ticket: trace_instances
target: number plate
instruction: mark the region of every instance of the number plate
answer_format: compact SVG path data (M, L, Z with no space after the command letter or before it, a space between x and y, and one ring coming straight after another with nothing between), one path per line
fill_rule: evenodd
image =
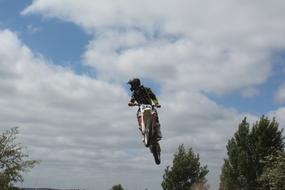
M152 106L147 104L142 104L141 107L142 110L148 109L152 109Z

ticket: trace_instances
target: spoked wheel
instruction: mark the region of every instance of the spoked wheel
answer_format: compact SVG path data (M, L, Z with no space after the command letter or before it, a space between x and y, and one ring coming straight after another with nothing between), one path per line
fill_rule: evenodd
M149 147L150 142L149 133L149 132L148 128L145 129L144 138L144 143L146 147Z
M155 162L158 166L161 162L161 151L160 146L158 142L154 143L150 148L151 148L151 151L154 157Z

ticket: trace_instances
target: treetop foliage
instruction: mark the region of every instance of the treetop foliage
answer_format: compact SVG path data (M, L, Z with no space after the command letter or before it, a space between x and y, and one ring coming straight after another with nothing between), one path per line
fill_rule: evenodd
M187 150L184 147L184 145L179 145L178 150L174 155L173 163L172 168L168 166L165 170L165 174L163 175L163 179L162 186L164 190L189 190L194 188L204 190L204 189L208 189L207 181L205 177L208 173L209 172L207 168L207 166L201 166L199 159L200 159L198 154L195 154L191 148Z
M117 184L119 185L114 185L111 190L124 190L121 184Z
M32 168L37 164L40 162L37 160L30 160L28 159L28 155L23 153L23 147L22 145L15 142L16 136L18 133L18 129L19 128L15 127L1 134L0 135L0 184L1 190L12 189L13 189L13 183L18 182L23 182L23 178L22 173L27 171Z
M259 188L263 189L265 184L261 183L267 180L259 180L266 170L268 162L268 158L273 157L284 151L284 138L282 135L283 129L279 129L279 126L275 119L271 120L264 116L262 116L251 128L245 117L239 125L237 132L234 135L228 142L227 147L227 152L228 158L225 159L220 178L220 190L237 190L244 189L251 190L259 189Z

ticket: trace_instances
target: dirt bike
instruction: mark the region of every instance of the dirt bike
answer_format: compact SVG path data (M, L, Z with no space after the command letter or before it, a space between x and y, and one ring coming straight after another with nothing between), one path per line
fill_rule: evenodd
M143 135L143 141L145 146L149 148L154 157L155 162L158 166L161 162L161 152L160 145L157 139L156 131L155 127L157 127L156 124L156 119L155 115L156 113L154 109L154 106L146 104L134 104L133 106L139 106L138 119L141 126L141 131Z

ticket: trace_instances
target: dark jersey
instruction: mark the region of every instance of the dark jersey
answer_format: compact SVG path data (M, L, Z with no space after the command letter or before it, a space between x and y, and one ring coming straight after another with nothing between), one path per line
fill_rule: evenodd
M134 103L136 102L140 104L151 104L151 106L154 102L154 104L158 104L158 101L155 95L151 90L150 88L145 87L141 85L139 88L134 91L131 97L131 98L130 102Z

